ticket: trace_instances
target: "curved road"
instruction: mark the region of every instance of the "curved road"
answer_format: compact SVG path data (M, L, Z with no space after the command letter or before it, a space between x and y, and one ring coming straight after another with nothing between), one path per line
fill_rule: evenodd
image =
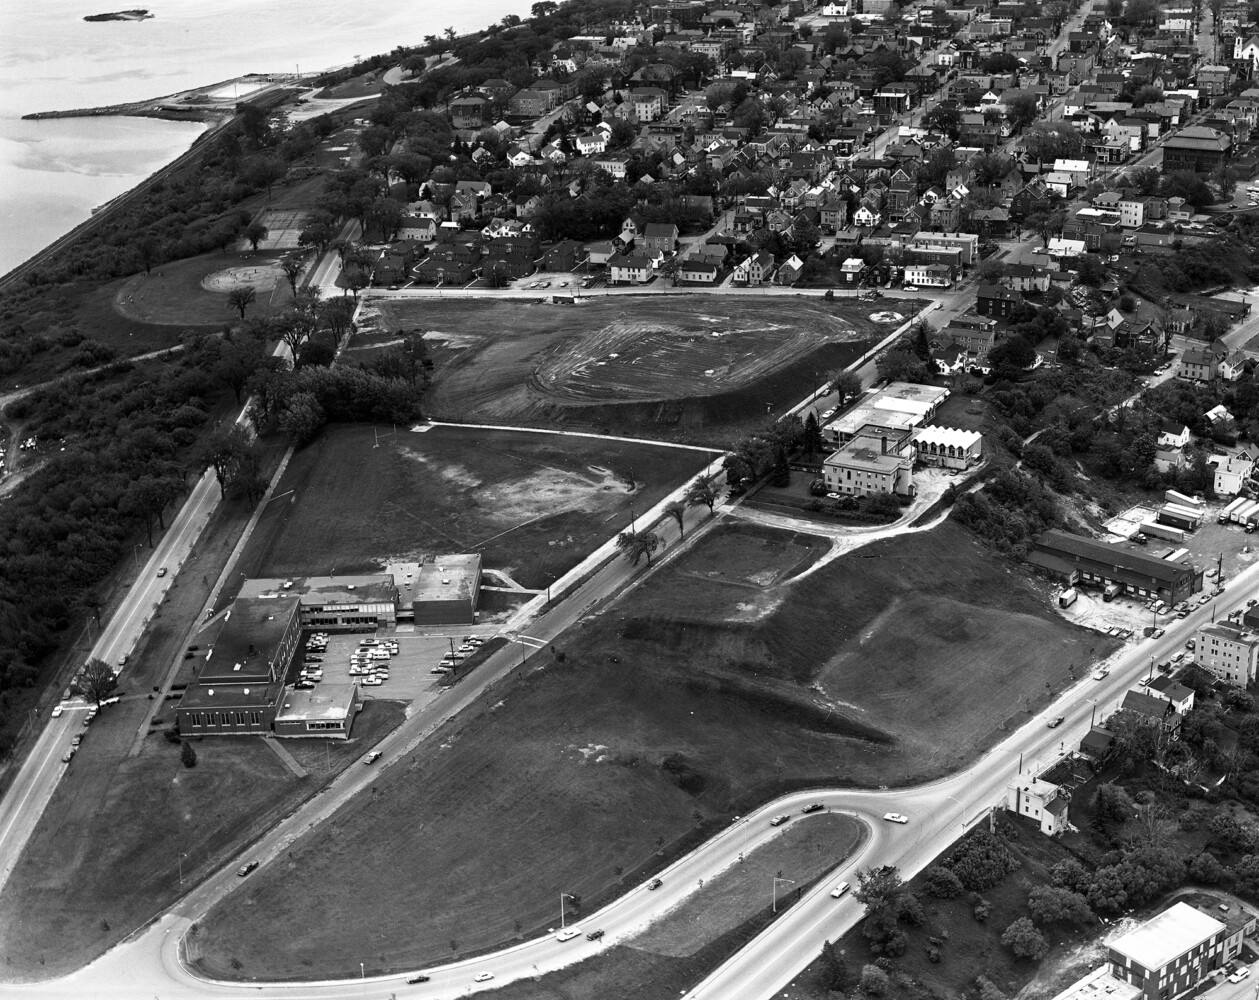
M1164 638L1127 645L1110 658L1111 675L1103 681L1082 680L970 767L943 780L912 788L889 790L820 789L785 796L737 822L660 873L664 885L654 892L641 884L602 910L579 921L582 932L597 928L605 931L603 940L539 938L490 955L426 969L430 982L409 987L406 974L318 983L241 984L206 981L192 974L182 962L182 944L189 926L211 906L242 885L233 868L260 855L257 847L196 888L157 922L89 966L61 980L8 989L14 996L124 998L153 995L165 999L252 995L280 998L389 998L392 994L429 1000L486 989L558 969L596 954L607 945L626 941L693 892L699 879L709 879L785 829L770 827L769 818L786 811L799 823L801 807L816 801L859 817L873 834L860 851L689 994L694 1000L767 1000L815 957L824 941L835 939L860 920L861 908L849 897L836 902L828 895L832 880L873 864L896 864L907 877L920 870L1002 799L1022 757L1026 771L1051 762L1088 732L1095 702L1099 719L1113 710L1133 683L1149 669L1150 657L1165 658L1212 615L1209 604L1183 620L1171 620ZM344 791L371 778L351 768L328 790L264 840L270 857L338 807ZM423 736L407 731L388 741L385 765L399 760ZM1232 580L1231 594L1251 593L1259 581L1259 563ZM903 812L911 819L905 827L882 821L885 811ZM1058 715L1067 716L1064 725L1050 731L1046 721ZM491 981L476 984L473 977L482 970L494 973Z

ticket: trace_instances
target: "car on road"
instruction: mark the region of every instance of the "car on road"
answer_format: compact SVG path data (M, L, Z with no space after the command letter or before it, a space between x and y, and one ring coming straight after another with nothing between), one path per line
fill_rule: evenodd
M156 576L160 578L167 575L167 567L162 567L158 569Z
M555 934L556 940L561 942L570 940L579 936L581 932L577 927L568 927L561 930Z
M770 826L775 827L780 826L787 822L790 818L788 814L782 814L772 818L770 821Z
M1064 722L1065 718L1062 716L1058 716L1048 722L1048 728L1056 728Z
M1109 670L1105 668L1100 668L1092 674L1094 680L1103 680L1108 676Z
M1242 967L1227 978L1230 983L1239 983L1250 975L1250 969L1247 967Z
M477 974L474 978L474 982L485 982L494 979L494 974L488 971L484 971Z
M850 883L846 881L842 881L836 885L834 889L831 892L831 896L834 898L842 897L850 888Z
M801 810L802 814L808 815L823 810L824 806L822 803L814 803Z
M594 941L602 938L605 932L601 929L597 929L588 933L586 936L588 940Z
M408 979L407 983L412 985L427 982L431 979L426 975L420 974Z
M458 652L464 653L468 653L473 651L477 648L469 643L465 643L458 647Z
M484 644L484 640L482 638L475 636L466 636L463 643L477 647L478 647Z
M259 866L259 862L255 860L247 863L243 865L238 869L237 873L239 877L245 877Z
M836 412L836 408L829 408L821 413L821 420L825 421L830 419L834 416Z
M64 710L63 706L59 704L60 705L55 706L51 714L51 718L57 718L62 715Z
M884 814L884 820L890 822L900 824L907 824L909 821L907 816L894 812L891 812Z
M63 756L61 759L63 763L69 763L72 759L75 753L75 748L71 747Z
M373 751L365 757L364 762L365 765L369 765L380 759L383 753L379 751Z
M647 887L649 890L653 890L657 889L663 885L661 878L655 878L649 883Z
M1194 638L1190 638L1185 642L1185 647L1190 650L1194 650L1196 646L1196 641Z

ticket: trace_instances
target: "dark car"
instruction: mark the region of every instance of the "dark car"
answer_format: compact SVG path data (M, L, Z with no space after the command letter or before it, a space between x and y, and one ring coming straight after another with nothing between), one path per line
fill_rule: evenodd
M243 865L239 868L237 873L239 877L245 877L259 866L259 861L252 861Z
M430 976L420 974L407 980L407 984L418 984L430 981Z
M812 814L821 811L824 807L822 803L814 803L802 809L802 814Z
M662 879L656 878L649 883L647 888L650 890L654 890L662 886Z
M586 935L587 939L593 941L601 939L604 935L604 931L600 929L592 931Z
M1059 716L1049 721L1048 726L1050 729L1055 728L1062 724L1065 720L1063 716Z

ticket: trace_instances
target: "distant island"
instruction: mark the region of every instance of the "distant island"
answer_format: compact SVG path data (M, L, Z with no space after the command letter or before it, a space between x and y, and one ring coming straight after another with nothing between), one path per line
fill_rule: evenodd
M84 16L84 20L90 22L113 21L137 21L154 17L147 9L132 9L130 10Z

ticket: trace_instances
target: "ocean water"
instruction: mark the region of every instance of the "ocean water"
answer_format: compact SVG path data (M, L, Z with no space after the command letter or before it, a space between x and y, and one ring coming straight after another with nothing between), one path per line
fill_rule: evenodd
M83 0L46 0L34 5L0 3L0 273L5 272L89 216L92 209L128 189L185 150L203 130L202 125L129 118L101 118L22 122L21 116L30 112L96 106L159 97L252 72L308 72L330 68L416 42L449 26L461 33L480 29L510 13L527 16L532 0L404 0L396 4L367 5L335 0ZM155 16L140 22L84 22L84 15L145 6Z

